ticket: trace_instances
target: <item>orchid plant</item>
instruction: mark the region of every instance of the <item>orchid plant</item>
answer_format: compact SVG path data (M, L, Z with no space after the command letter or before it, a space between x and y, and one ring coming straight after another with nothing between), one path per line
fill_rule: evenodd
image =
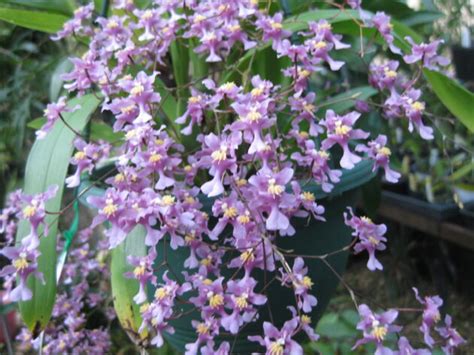
M325 223L325 199L318 199L310 186L317 186L327 194L335 189L344 173L366 161L389 182L396 182L401 175L390 167L391 151L385 134L376 135L359 125L369 111L378 110L389 123L400 122L412 133L430 141L435 133L429 122L436 119L423 104L422 79L445 78L447 59L438 54L439 40L423 44L415 33L381 12L373 14L363 10L360 0L328 1L329 8L288 17L274 3L251 0L156 0L143 9L130 0L114 0L109 11L98 17L92 4L80 7L52 40L77 40L79 56L72 58L73 70L63 76L66 91L75 99L64 96L45 108L45 123L37 132L38 145L66 134L75 152L70 159L74 172L64 180L45 179L45 192L16 191L0 217L0 231L6 233L8 245L0 252L12 261L0 273L7 278L8 300L21 302L22 313L33 337L41 336L50 316L48 301L54 302L56 280L63 266L56 268L57 213L63 214L71 205L59 210L64 183L96 210L91 229L105 226L105 241L98 246L123 254L128 267L111 270L113 278L135 281L138 290L129 301L127 291L115 295L117 314L139 347L163 346L165 337L174 331L171 321L182 316L175 305L186 301L199 316L189 327L195 331L194 341L186 344L186 354L232 353L232 341L215 341L220 334L238 335L268 305L266 286L254 275L259 272L271 273L282 288L293 290L295 304L289 304L288 319L282 326L265 321L260 332L247 338L272 355L303 354L299 333L317 341L310 315L318 303L313 290L319 287L308 275L307 257L325 259L325 255L297 256L279 247L280 238L299 238L293 221L303 219L309 223ZM361 302L348 288L360 315L361 338L353 347L373 342L377 354L427 354L439 346L448 354L465 341L452 326L450 317L441 320L439 297L422 297L414 290L421 307L412 309L391 308L378 313ZM325 79L344 70L346 62L337 52L353 50L367 67L370 96L357 93L331 99L309 85L314 78ZM373 272L384 269L375 254L385 249L387 227L355 214L350 207L340 220L353 230L352 243L332 254L350 251L369 254L367 266ZM420 313L425 346L415 350L406 337L401 336L396 350L383 345L388 333L403 334L397 322L398 314L405 311ZM167 248L168 243L173 253L185 248L190 253L183 266L187 270L178 279L173 265L165 262L166 274L156 277L156 260L160 248ZM46 353L59 353L71 335L89 331L75 325L35 344ZM90 136L90 115L97 109L114 134L108 142ZM255 64L267 60L278 68L266 76L256 73ZM109 341L99 332L100 344L80 351L107 351ZM138 256L122 246L134 244L146 250ZM379 56L367 64L365 52L382 49ZM97 184L106 189L101 193L87 195ZM56 145L49 154L70 148ZM110 167L104 175L96 176L102 166ZM233 277L223 277L224 270L232 270ZM27 172L27 180L42 172ZM80 237L86 244L90 229ZM348 104L342 111L336 107L338 103ZM38 298L47 302L38 310ZM78 259L88 262L84 253ZM155 289L152 298L146 290Z

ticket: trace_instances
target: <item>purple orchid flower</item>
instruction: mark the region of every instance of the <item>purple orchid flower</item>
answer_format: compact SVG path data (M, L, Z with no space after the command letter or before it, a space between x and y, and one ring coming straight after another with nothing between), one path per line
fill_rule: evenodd
M391 21L391 17L387 15L383 12L377 12L372 18L372 24L379 32L385 40L389 47L391 51L395 54L401 54L401 50L393 44L394 40L394 37L392 33L393 25L389 22Z
M74 143L75 147L77 151L71 159L71 164L78 166L77 167L75 173L69 177L65 180L67 187L71 188L79 186L80 182L80 178L81 174L85 171L91 173L96 163L102 159L106 158L110 152L111 148L110 144L102 141L97 144L87 143L81 139L76 139Z
M424 335L424 340L427 345L432 349L435 343L433 338L431 337L430 332L434 325L441 320L441 315L439 309L443 304L443 300L438 296L429 297L427 296L423 298L420 297L417 288L414 287L412 288L415 293L416 298L424 307L422 319L422 324L419 329Z
M285 192L285 187L292 179L294 171L290 168L283 168L280 172L276 172L266 169L261 169L249 179L249 183L257 189L259 198L259 204L269 213L266 222L266 230L277 230L284 231L291 227L289 219L281 210L292 205L295 199L289 194Z
M461 345L466 343L466 340L462 338L455 328L452 327L452 320L451 316L447 315L445 317L445 326L437 328L436 329L439 335L444 338L446 342L442 348L445 354L449 354L450 355L454 354L455 349Z
M364 152L368 154L368 158L374 161L373 171L375 171L380 167L384 169L385 175L385 179L389 182L394 183L398 182L398 181L401 176L401 174L391 169L389 164L390 160L391 150L386 146L387 142L387 137L384 135L379 135L375 140L368 142L367 146L363 145L359 145L356 147L356 151Z
M52 199L56 194L59 186L55 185L49 187L46 192L34 195L22 195L21 199L24 205L18 217L27 220L31 224L30 233L21 240L21 244L31 250L36 249L40 244L38 232L39 225L43 225L43 235L48 235L49 231L48 224L45 220L46 216L46 209L45 205L46 201Z
M251 322L254 318L257 308L254 306L260 306L266 303L267 297L263 295L255 293L254 290L257 284L256 280L252 278L244 278L238 281L232 280L227 283L227 289L226 291L229 296L229 302L228 307L232 310L232 314L222 317L221 324L223 328L229 331L233 334L237 334L241 326L246 323Z
M417 349L413 348L406 337L400 337L399 341L398 342L398 350L393 353L395 355L431 355L432 353L430 350L426 349Z
M388 355L393 354L393 351L383 345L383 343L389 333L397 332L401 331L401 327L391 324L398 318L398 311L394 310L389 310L380 314L373 313L367 305L363 304L358 307L358 309L361 319L357 325L357 328L363 332L363 338L358 340L352 348L352 351L361 345L369 343L374 343L376 347L375 355Z
M201 186L201 190L209 197L218 196L224 192L224 188L223 181L225 172L228 170L232 173L237 169L235 151L241 142L241 134L237 132L227 135L223 134L219 137L212 133L204 137L203 142L202 158L199 162L199 167L210 167L209 173L213 176L212 180L205 183Z
M295 341L292 338L296 333L298 326L298 322L296 318L285 322L280 331L275 326L268 322L264 322L263 326L264 332L264 337L258 336L250 336L247 338L251 341L257 342L261 345L266 348L265 355L303 355L303 348Z
M356 112L352 112L343 116L339 116L333 110L328 110L326 114L326 118L320 122L327 130L327 138L322 142L321 147L323 150L327 150L335 144L340 145L343 150L343 155L340 161L341 168L352 169L355 165L361 161L361 158L357 155L351 152L348 144L350 139L366 139L370 134L360 129L354 129L353 127L355 123L360 117L360 113Z
M437 53L439 45L444 42L441 40L435 40L427 44L427 43L416 44L411 37L408 36L404 38L412 45L411 51L412 50L411 54L407 55L403 57L407 64L412 64L417 62L422 61L423 66L428 69L438 71L440 66L447 66L450 62L448 58L438 55Z
M206 94L201 93L193 88L191 88L191 92L192 96L188 99L188 103L187 108L183 115L176 119L176 123L180 124L184 124L189 116L191 119L189 125L183 128L181 132L186 135L190 135L192 133L192 129L194 125L200 125L204 117L203 114L205 109L209 107L209 99Z
M298 153L300 152L293 153L291 157L301 166L310 166L311 170L312 176L316 183L320 184L323 191L329 193L334 187L333 183L338 183L342 174L341 170L334 170L330 168L329 163L330 155L325 150L316 150L315 143L311 140L306 140L304 143L305 149L304 154Z
M149 112L152 103L159 103L161 99L160 94L155 92L153 85L156 77L159 73L155 72L149 76L144 72L142 71L137 74L135 79L128 78L120 81L119 86L130 95L129 98L139 109L139 113L133 122L138 124L147 122L153 119Z
M386 250L385 242L388 240L384 236L387 230L386 226L383 224L378 225L373 223L371 219L367 217L358 217L354 215L352 209L348 207L351 217L349 218L347 213L344 213L345 224L353 229L352 235L360 239L355 245L354 249L357 254L365 250L369 253L369 259L367 264L368 270L375 271L376 269L383 270L382 264L375 258L375 250Z
M4 267L0 272L0 277L4 277L8 275L15 275L18 280L18 285L9 292L9 299L14 302L19 301L26 301L32 299L32 292L27 286L27 278L32 274L42 282L44 283L43 274L37 270L37 260L40 254L36 249L32 249L25 245L22 245L18 247L6 247L0 250L0 253L12 261L12 264Z
M265 42L272 40L272 48L278 52L280 50L283 39L290 36L291 32L283 29L283 23L282 25L283 18L283 14L279 12L272 17L261 15L259 19L256 22L257 29L263 30L263 36L262 40Z
M300 257L296 257L294 261L292 272L292 274L285 274L285 270L280 269L283 275L282 279L283 283L290 283L293 288L298 301L297 305L299 309L306 313L311 312L312 308L317 305L317 298L309 293L312 288L314 284L311 278L308 275L307 277L308 269L304 264L304 260Z
M87 26L83 26L83 21L91 18L94 8L94 3L91 3L85 6L79 7L74 11L74 17L64 23L63 28L51 38L54 41L58 41L64 38L68 37L72 35L81 36L89 36L93 35L93 31L91 27Z
M125 272L124 276L128 278L133 278L138 280L139 284L139 290L137 294L133 297L134 303L140 304L146 301L147 297L145 289L148 282L151 282L152 284L156 284L156 276L154 276L154 272L153 267L156 256L156 252L152 247L147 255L142 257L138 257L130 255L126 258L129 264L134 267L132 272Z
M44 111L44 114L47 120L45 124L41 128L40 130L36 131L36 135L38 139L43 139L51 130L56 122L60 119L62 114L66 112L74 112L80 108L79 104L72 108L67 106L66 98L67 97L63 96L59 98L57 103L49 103Z
M397 61L391 60L386 63L378 65L379 64L372 63L369 68L369 83L374 87L380 90L388 89L389 90L393 90L397 81L398 77L397 70L399 66L399 62Z
M413 125L417 129L422 139L430 140L433 139L433 128L423 125L422 116L425 109L425 103L417 100L421 97L421 90L413 89L409 89L405 94L400 97L401 102L405 112L405 114L409 121L409 126L408 128L411 133L413 130Z

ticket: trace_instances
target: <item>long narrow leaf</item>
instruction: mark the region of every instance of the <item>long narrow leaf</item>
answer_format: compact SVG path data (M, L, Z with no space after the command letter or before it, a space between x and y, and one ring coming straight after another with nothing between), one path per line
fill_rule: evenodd
M60 30L63 26L64 22L68 20L67 16L61 14L38 11L20 9L0 7L0 20L2 20L18 26L49 33L54 33Z
M46 207L47 211L60 211L64 182L73 148L74 133L59 120L51 132L42 140L35 141L28 158L25 173L24 193L33 194L43 192L51 185L57 185L59 189L56 197L47 202ZM56 293L56 245L58 225L58 215L47 215L46 220L49 226L49 234L42 237L39 249L41 253L38 262L38 270L44 274L45 285L34 277L29 277L28 286L33 292L32 300L20 303L21 314L25 323L29 329L37 332L44 329L51 315ZM72 113L63 114L65 119L76 131L81 131L88 121L91 114L96 110L100 101L92 95L86 95L80 98L71 100L70 105L81 105L80 109ZM25 221L20 221L17 233L17 242L29 233L29 224Z
M0 0L0 5L5 5L22 6L26 8L30 8L34 10L47 11L47 12L63 14L69 16L73 14L74 8L74 0Z
M424 69L424 74L431 86L433 90L445 107L467 127L469 131L474 132L474 94L469 91L452 79L439 72Z
M117 316L123 328L135 343L139 343L141 339L146 337L146 332L139 334L138 330L142 322L139 306L132 300L139 289L139 282L135 279L130 279L125 277L123 273L133 271L133 267L127 262L127 256L145 256L147 251L145 244L145 229L141 226L136 226L128 235L124 242L112 250L111 267L111 283L114 306Z

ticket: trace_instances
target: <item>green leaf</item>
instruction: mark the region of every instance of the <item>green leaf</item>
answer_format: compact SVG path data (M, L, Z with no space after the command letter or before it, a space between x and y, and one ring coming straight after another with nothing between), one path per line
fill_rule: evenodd
M72 15L74 10L74 0L0 0L0 6L5 5L22 6L26 8L30 8L36 10L45 11L53 13L57 13L67 15Z
M54 33L60 30L63 26L64 22L68 20L67 16L61 14L19 9L0 7L0 19L15 25L31 29L49 33Z
M444 16L441 12L433 11L418 11L400 21L403 23L408 26L415 26L425 24L432 23L441 18Z
M138 225L128 234L124 242L112 250L111 265L111 284L115 310L118 318L123 328L134 342L138 345L139 341L147 336L146 332L138 335L138 330L142 322L139 306L133 300L139 289L139 282L135 279L125 277L123 273L133 271L133 267L127 262L127 256L144 256L148 253L145 244L145 230L143 226Z
M433 91L448 110L456 117L468 128L470 132L474 132L474 94L465 88L454 80L439 72L426 69L424 69L423 72Z
M44 192L51 184L59 187L57 195L46 203L46 211L60 211L61 203L67 170L73 150L73 142L75 134L59 120L50 132L44 139L36 141L31 149L25 169L24 190L25 194L33 194ZM58 215L48 214L45 219L49 226L49 235L41 237L40 249L41 254L38 260L38 270L43 273L45 284L33 277L28 278L28 287L33 291L33 299L20 303L20 310L24 321L30 330L37 332L44 329L50 318L56 294L56 245L58 225ZM70 108L78 104L82 107L75 112L63 114L65 119L75 130L80 131L85 127L91 115L101 102L91 94L70 101ZM18 242L29 233L30 228L27 221L21 220L19 224L16 238Z
M366 100L372 96L374 96L379 91L369 86L362 86L344 92L338 95L334 96L330 98L325 98L323 102L320 102L318 106L325 110L331 109L337 113L340 114L349 109L354 107L356 100ZM319 113L322 114L321 110Z
M123 138L123 133L119 132L114 132L112 128L113 127L111 127L105 123L101 122L92 122L91 125L91 139L95 141L102 140L109 141L107 142L114 143L118 141Z
M350 20L359 19L359 15L357 11L351 10L342 11L333 9L323 10L319 9L309 11L290 17L284 21L283 25L284 29L294 32L300 31L306 29L309 21L317 21L322 19L326 19L329 23L333 24L344 21Z
M59 97L63 88L63 80L60 78L63 74L68 72L73 69L73 64L67 58L63 58L65 59L60 60L55 69L51 77L49 92L49 97L51 101L56 101Z

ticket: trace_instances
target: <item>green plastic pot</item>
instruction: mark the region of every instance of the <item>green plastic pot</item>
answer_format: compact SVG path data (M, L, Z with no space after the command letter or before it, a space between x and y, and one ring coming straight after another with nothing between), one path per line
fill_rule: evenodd
M279 237L278 246L287 250L294 250L293 254L320 255L339 250L350 243L351 239L350 231L343 221L343 213L349 205L354 207L358 199L359 193L359 188L373 177L371 162L363 161L350 171L344 171L340 183L336 185L331 194L324 193L318 185L306 186L305 190L309 190L315 194L318 201L324 205L326 222L311 221L308 225L306 220L295 218L292 223L296 230L296 235L289 237ZM291 290L280 285L279 281L275 281L267 287L267 293L269 306L261 307L258 320L247 325L237 336L227 335L222 335L213 340L218 344L224 341L230 341L233 353L246 354L262 350L258 344L247 340L248 335L262 334L262 322L270 320L269 308L271 308L273 323L276 327L281 327L285 321L291 318L291 314L287 307L295 304L295 297ZM339 278L319 259L306 259L305 262L309 269L308 274L314 282L313 291L318 300L318 304L311 313L312 323L315 326L325 310L339 283ZM184 352L185 344L194 342L197 338L197 334L191 324L192 319L199 320L200 316L198 311L191 312L192 305L181 305L178 310L186 313L181 318L170 321L175 330L174 334L164 334L165 338L170 345L180 352ZM157 249L158 254L156 265L162 263L165 254L175 276L179 277L178 281L184 282L181 272L187 270L183 267L185 259L189 256L189 252L185 247L173 251L167 243L161 242ZM326 259L339 275L344 272L349 252L341 252ZM258 280L257 292L264 286L264 277L263 272L256 272L252 275ZM205 211L211 213L212 201L208 199L202 199ZM224 278L229 278L238 269L230 269L223 272ZM156 274L160 282L166 268L159 268ZM155 289L149 286L149 294L152 299ZM274 273L267 273L267 281L273 279ZM184 298L189 299L194 294L188 293ZM293 258L288 258L291 267L293 264ZM173 274L169 272L168 277L173 278Z

